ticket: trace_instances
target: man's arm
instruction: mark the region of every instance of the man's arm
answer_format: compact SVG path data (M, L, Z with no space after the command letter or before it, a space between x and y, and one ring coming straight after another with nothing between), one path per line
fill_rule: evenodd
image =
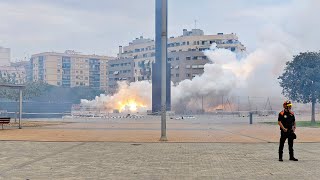
M293 114L293 123L294 121L293 126L293 132L295 132L296 128L296 124L295 117Z
M286 127L285 129L282 123L280 122L282 121L278 121L278 124L280 127L284 132L288 132L287 131Z
M281 121L283 118L282 114L280 113L279 112L278 119L278 124L280 127L284 132L287 132L287 130L283 125Z

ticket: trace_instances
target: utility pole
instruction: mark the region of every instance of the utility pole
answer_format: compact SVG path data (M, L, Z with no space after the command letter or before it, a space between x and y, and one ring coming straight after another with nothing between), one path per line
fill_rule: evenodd
M166 130L166 121L167 99L167 86L166 88L167 82L167 30L167 0L156 0L156 57L158 53L158 55L159 59L157 60L161 61L161 136L160 141L167 141Z
M203 98L203 94L202 96L202 112L204 115L204 106L203 103L204 105Z
M238 96L238 112L240 112L240 96Z
M22 127L21 125L22 113L22 105L23 97L22 90L20 87L19 92L19 129L23 128Z

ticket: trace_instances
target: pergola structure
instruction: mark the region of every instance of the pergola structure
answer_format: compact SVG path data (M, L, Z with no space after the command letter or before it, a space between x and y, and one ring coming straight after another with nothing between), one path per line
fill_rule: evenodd
M25 85L21 85L9 84L0 84L0 88L2 87L14 89L18 89L19 91L19 129L23 128L21 127L22 113L22 102L23 100L22 91L25 87Z

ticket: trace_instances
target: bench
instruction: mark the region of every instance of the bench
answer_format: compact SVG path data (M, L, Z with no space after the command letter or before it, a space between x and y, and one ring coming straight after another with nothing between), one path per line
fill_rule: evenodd
M2 130L3 128L3 124L9 124L10 122L10 117L0 117L0 124L2 124Z

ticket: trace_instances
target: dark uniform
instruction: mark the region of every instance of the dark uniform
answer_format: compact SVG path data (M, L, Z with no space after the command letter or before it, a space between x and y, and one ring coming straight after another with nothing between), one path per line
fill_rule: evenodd
M293 125L294 127L295 118L294 113L291 111L282 111L279 113L278 120L279 122L280 120L282 124L287 130L287 132L284 132L284 131L280 126L281 134L279 148L279 159L282 159L283 149L286 139L288 139L288 143L289 149L290 159L295 159L294 156L293 144L294 136Z

